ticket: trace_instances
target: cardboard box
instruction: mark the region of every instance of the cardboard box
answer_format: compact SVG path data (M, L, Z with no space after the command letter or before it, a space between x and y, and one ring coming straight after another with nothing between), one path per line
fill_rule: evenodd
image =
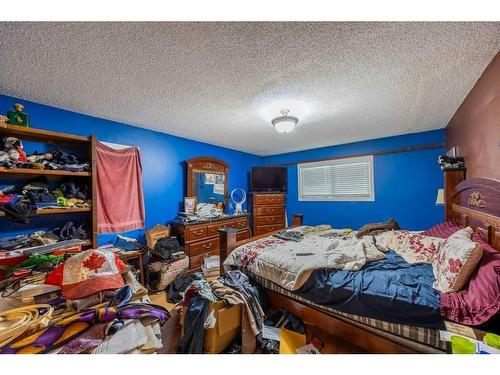
M170 237L170 235L171 229L169 225L165 226L157 224L150 230L146 232L147 246L153 250L156 243L159 239L164 238Z
M208 315L212 310L216 319L216 324L214 328L209 328L205 329L204 346L204 353L211 354L216 354L220 353L225 349L241 335L241 327L242 305L228 306L227 307L223 301L218 301L209 303ZM185 311L186 313L186 306L183 310L181 318L181 324L183 324Z

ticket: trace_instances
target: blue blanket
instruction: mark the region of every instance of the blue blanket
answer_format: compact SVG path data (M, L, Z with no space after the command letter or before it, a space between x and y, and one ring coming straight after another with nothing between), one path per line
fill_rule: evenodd
M359 271L347 271L328 269L319 269L314 271L306 282L296 293L300 296L315 303L333 308L339 311L391 322L431 328L441 328L443 323L440 313L440 293L432 288L434 278L431 264L409 264L393 251L388 251L384 259L368 263Z

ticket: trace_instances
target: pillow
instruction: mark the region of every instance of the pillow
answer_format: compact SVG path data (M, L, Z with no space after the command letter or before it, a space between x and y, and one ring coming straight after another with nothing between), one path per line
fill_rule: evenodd
M438 224L426 230L421 234L428 236L436 237L445 239L447 238L457 231L466 228L461 225L454 220L451 220Z
M462 324L475 325L483 324L500 311L500 251L497 251L483 240L479 234L474 234L472 239L480 244L483 250L483 255L478 267L471 277L469 283L462 291L454 293L445 293L441 295L441 315L448 319Z
M446 239L436 258L432 263L434 276L436 280L433 287L443 293L460 291L466 284L476 267L482 256L482 248L479 243L472 241L471 237L473 230L469 227L456 232Z
M412 232L404 230L397 231L384 232L376 237L376 243L381 251L393 250L399 255L408 263L425 263L432 264L433 260L444 243L444 240L439 238L426 236L418 232Z

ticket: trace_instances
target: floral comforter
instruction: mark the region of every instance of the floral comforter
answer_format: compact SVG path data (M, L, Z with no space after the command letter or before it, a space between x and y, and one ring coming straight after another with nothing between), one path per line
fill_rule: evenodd
M256 275L263 277L275 283L288 290L295 290L301 287L315 269L328 268L347 270L360 270L367 262L384 258L384 253L380 252L375 245L371 236L366 236L360 239L355 236L355 232L331 229L323 231L306 232L308 227L298 227L291 230L303 232L304 236L300 242L285 240L272 236L251 242L235 249L223 263L226 270L236 267L245 269Z

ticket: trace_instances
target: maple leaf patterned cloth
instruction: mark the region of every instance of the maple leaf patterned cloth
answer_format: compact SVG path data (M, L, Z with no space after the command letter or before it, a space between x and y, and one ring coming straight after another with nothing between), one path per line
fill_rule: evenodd
M45 283L60 286L63 294L67 298L71 300L78 300L105 290L111 290L120 288L124 286L124 281L121 272L128 266L110 250L98 249L84 251L69 258L64 262L59 265L46 276Z
M381 233L375 237L378 249L385 252L391 250L395 251L399 255L408 263L423 263L432 264L439 251L444 244L445 240L441 238L426 236L421 233L404 230L396 230Z
M271 236L248 243L233 250L223 264L226 271L234 267L246 269L256 275L267 279L289 290L296 290L304 284L315 269L330 268L345 270L360 270L367 262L384 258L384 254L375 247L372 236L366 236L360 239L355 236L356 232L341 230L330 229L322 231L309 231L307 226L293 228L293 230L302 232L304 236L301 242L288 241Z

